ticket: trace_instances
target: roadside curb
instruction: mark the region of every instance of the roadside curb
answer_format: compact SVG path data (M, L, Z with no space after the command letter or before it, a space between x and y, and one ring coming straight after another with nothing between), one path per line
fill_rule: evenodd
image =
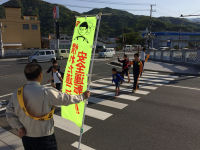
M162 73L165 73L173 75L181 75L179 76L183 75L188 76L188 75L192 76L196 76L199 77L200 75L200 74L184 73L174 72L170 72L158 70L150 69L145 69L143 70L150 71L154 71ZM112 65L120 67L119 66L121 67L122 66L121 63L115 62L110 62L111 66Z
M0 62L6 62L19 61L25 61L29 58L25 57L22 57L24 58L2 58L1 57Z

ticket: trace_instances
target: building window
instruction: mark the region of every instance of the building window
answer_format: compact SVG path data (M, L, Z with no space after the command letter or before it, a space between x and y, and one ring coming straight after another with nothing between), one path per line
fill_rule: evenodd
M29 17L28 16L24 16L24 20L29 20Z
M35 20L35 17L30 17L31 20Z
M25 30L29 30L29 24L23 24L23 29Z
M66 53L66 50L61 50L61 53Z
M37 30L38 29L38 25L36 24L32 24L32 30Z

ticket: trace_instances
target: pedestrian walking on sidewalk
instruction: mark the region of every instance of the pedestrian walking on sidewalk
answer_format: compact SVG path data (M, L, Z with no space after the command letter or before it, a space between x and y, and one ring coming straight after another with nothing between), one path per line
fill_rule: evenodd
M123 77L118 73L116 68L113 68L112 71L112 84L114 81L116 89L115 90L115 96L119 96L120 88L120 84L123 80L124 81Z
M42 69L39 64L32 63L26 65L24 71L25 76L28 82L20 88L15 91L11 97L6 109L6 115L8 122L10 126L18 131L18 136L22 138L23 145L26 150L57 150L57 145L54 133L54 125L53 114L56 106L62 105L66 105L74 104L89 98L91 92L87 91L82 95L76 96L63 93L59 92L59 91L52 87L46 87L41 85L42 80L43 78Z
M145 54L146 49L145 46L144 49L143 47L140 55L140 59L143 65L143 70L142 73L144 70L144 66L146 58L146 52Z
M119 56L118 58L118 62L122 63L122 73L124 79L124 76L128 76L128 83L130 83L130 72L129 74L130 63L127 55L124 55L124 59L122 60L120 60Z
M133 93L135 93L135 92L139 87L139 83L138 85L139 81L139 77L141 77L141 74L143 69L143 65L139 58L139 54L137 53L135 54L134 55L134 60L129 64L133 65L133 76L134 80L133 87Z

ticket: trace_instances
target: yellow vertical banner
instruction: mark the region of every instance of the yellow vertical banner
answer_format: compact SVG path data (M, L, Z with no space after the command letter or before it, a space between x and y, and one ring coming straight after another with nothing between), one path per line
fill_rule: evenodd
M62 92L65 93L72 95L79 95L86 91L87 89L88 77L88 73L89 71L92 52L96 27L97 18L95 17L77 17L71 46L70 52L65 70L65 72L63 80L63 85ZM73 122L79 127L81 128L83 119L84 107L84 102L82 102L78 104L74 104L67 106L62 106L61 109L61 116L64 118L69 120Z

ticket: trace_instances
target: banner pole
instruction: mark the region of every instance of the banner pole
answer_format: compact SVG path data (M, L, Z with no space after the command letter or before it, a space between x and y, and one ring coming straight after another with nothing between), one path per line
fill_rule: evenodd
M101 19L102 13L100 13L96 16L98 16L98 22L96 34L95 39L94 45L92 46L94 46L93 53L92 60L90 68L89 78L88 82L89 80L88 84L89 82L88 86L88 90L90 90L90 84L92 79L92 75L94 62L95 55L97 42L98 38L99 31ZM84 108L83 117L82 126L80 130L80 135L78 147L78 150L80 150L80 147L82 138L84 123L85 117L85 113L87 105L87 101L86 100L84 104Z

